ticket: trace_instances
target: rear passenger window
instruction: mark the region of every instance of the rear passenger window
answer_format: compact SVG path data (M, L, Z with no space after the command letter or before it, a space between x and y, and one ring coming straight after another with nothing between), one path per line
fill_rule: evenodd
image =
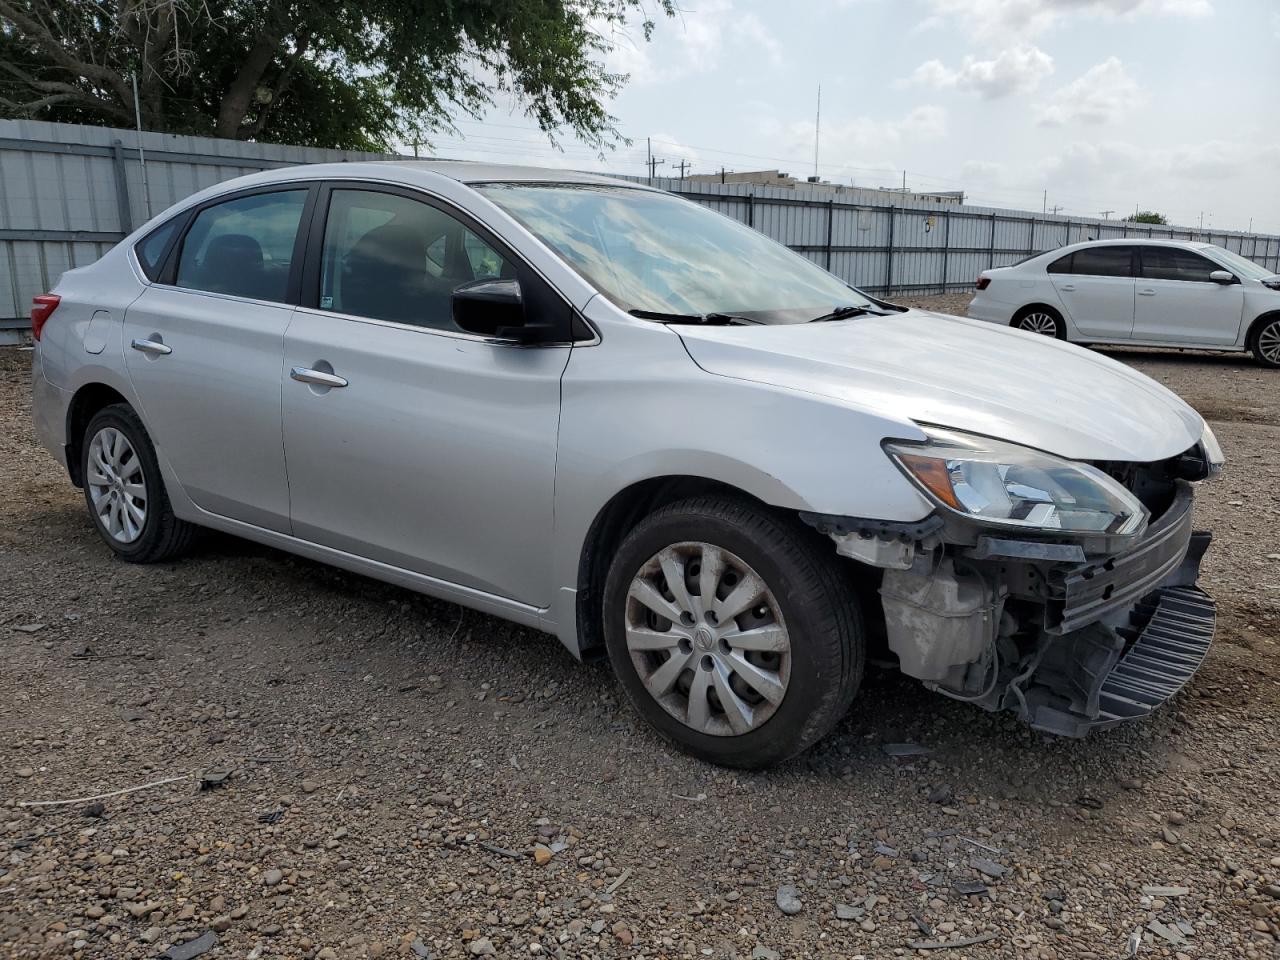
M1151 246L1141 248L1142 276L1149 279L1172 280L1198 282L1212 282L1210 276L1212 272L1221 268L1203 257L1190 251L1172 247Z
M480 279L515 278L514 269L497 251L452 216L429 204L391 193L337 188L331 195L323 240L319 308L357 316L439 329L458 330L452 319L452 293L457 287Z
M175 282L177 286L262 300L282 302L287 299L289 273L307 190L302 189L244 196L206 208L196 215L183 241Z
M181 219L180 215L155 229L135 246L136 255L145 275L154 282L158 279L163 263L164 255Z
M1046 269L1048 273L1063 273L1068 274L1072 272L1072 268L1073 254L1068 254L1050 263Z
M1079 275L1114 277L1132 277L1132 247L1107 246L1079 249L1073 253L1071 273Z

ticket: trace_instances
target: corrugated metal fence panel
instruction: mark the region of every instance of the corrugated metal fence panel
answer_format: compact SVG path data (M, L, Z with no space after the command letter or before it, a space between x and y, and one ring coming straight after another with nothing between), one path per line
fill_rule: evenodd
M138 156L139 136L136 131L0 119L0 326L13 325L28 314L30 298L54 285L62 270L92 262L129 230L189 195L228 179L264 169L293 164L384 159L382 155L151 133L140 135L146 158L146 183ZM752 226L869 293L968 290L981 270L1015 262L1031 254L1092 238L1147 237L1209 240L1280 272L1280 237L1225 231L1206 233L1182 226L1161 227L968 206L928 204L891 191L769 187L657 178L652 185L678 193ZM645 183L645 177L621 178Z

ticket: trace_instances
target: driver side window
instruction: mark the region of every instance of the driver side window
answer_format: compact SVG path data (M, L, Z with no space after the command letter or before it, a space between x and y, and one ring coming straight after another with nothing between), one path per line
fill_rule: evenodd
M319 308L346 314L444 330L457 330L452 320L452 294L455 288L482 278L515 276L512 268L504 258L452 216L426 203L390 193L352 189L337 189L332 192L324 230Z

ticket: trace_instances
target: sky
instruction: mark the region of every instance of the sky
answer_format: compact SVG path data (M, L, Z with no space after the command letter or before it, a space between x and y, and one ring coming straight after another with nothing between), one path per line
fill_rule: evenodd
M802 179L813 174L818 86L822 86L818 173L825 179L862 186L894 185L920 190L963 190L972 204L1087 216L1155 209L1177 224L1239 230L1280 231L1280 0L791 0L682 0L678 17L660 19L648 44L637 26L616 34L606 65L631 77L609 108L630 143L603 156L568 136L559 150L506 99L478 120L459 115L455 132L436 135L432 148L441 156L644 175L648 137L660 176L690 173L778 168Z

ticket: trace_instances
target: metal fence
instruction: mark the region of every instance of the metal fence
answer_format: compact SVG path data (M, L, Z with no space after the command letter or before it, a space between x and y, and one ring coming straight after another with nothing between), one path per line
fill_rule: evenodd
M384 155L241 142L74 125L0 119L0 330L26 327L31 297L49 289L63 270L90 263L139 224L182 198L223 180L264 169L303 163L387 159ZM653 184L732 216L796 250L855 286L877 294L946 292L969 289L980 271L1079 240L1129 237L1178 238L1216 243L1280 273L1280 236L1135 224L958 205L926 204L889 191L861 190L832 194L808 187L789 188L658 178Z

